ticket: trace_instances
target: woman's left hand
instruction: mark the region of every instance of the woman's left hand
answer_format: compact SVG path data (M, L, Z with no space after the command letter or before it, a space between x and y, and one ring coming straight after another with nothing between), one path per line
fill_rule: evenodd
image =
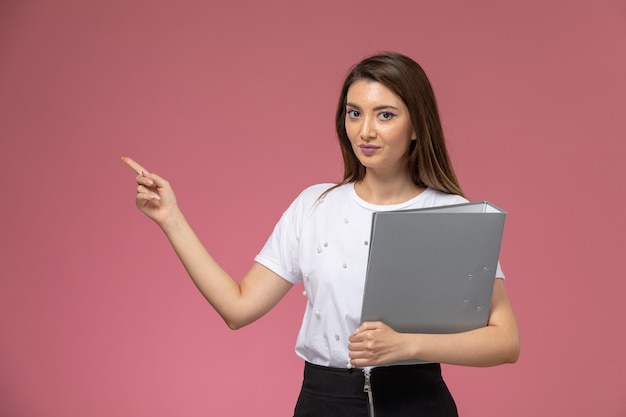
M398 333L387 325L381 322L364 322L359 327L350 337L348 347L352 366L359 367L380 365L404 359L406 354L403 352L406 340L406 334Z

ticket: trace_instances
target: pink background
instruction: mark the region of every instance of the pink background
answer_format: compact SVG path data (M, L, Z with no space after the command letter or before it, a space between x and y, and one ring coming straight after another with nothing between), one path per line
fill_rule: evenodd
M332 126L339 86L349 67L365 55L388 49L411 55L424 66L435 87L453 160L465 190L473 200L489 200L509 211L501 260L522 333L522 354L518 364L484 369L445 366L445 374L463 416L626 416L626 373L624 249L624 177L626 86L626 3L622 0L492 2L484 1L321 1L241 2L117 0L1 0L0 5L0 209L2 213L0 279L0 415L13 417L50 416L291 416L301 380L302 364L292 351L305 300L297 286L275 310L255 324L237 332L229 331L193 286L160 231L135 209L133 175L118 159L127 154L172 181L182 206L209 249L238 278L245 272L286 206L305 185L340 179L342 168Z

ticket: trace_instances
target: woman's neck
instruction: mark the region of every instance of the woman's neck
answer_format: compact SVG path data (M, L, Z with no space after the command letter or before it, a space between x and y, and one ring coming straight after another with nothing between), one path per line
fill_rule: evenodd
M373 204L384 205L399 204L409 200L420 194L425 188L414 184L409 175L398 176L398 175L388 177L375 175L368 171L363 179L355 184L355 191L359 197L368 202Z

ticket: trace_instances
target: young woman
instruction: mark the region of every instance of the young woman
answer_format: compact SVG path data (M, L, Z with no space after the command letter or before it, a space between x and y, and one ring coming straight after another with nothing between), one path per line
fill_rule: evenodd
M516 321L505 289L502 271L498 268L487 327L456 334L400 334L382 322L359 322L368 251L372 211L422 208L466 202L449 160L434 95L426 75L416 62L401 54L387 53L368 57L353 67L343 85L336 115L336 127L344 162L344 180L339 184L318 184L304 190L285 212L249 272L239 284L224 271L205 249L180 211L170 184L158 175L151 173L129 158L122 158L138 175L136 201L138 208L161 227L197 287L230 327L236 329L253 322L271 309L295 283L303 282L308 300L295 351L305 362L304 380L294 416L385 416L457 416L456 406L441 376L440 363L474 366L491 366L516 361L519 354L519 341ZM429 363L418 365L378 366L407 359L418 359Z

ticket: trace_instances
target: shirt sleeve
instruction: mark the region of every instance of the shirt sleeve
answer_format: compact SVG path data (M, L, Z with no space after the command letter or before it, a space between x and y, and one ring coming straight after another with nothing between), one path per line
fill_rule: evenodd
M287 281L296 284L302 281L302 276L299 259L300 236L302 231L303 222L319 196L327 187L321 188L318 186L314 186L305 190L297 197L283 214L261 251L255 258L256 262L261 264L268 268Z
M301 279L297 266L297 257L298 235L295 224L293 204L282 216L259 254L255 257L255 261L263 265L284 279L296 285Z
M498 278L505 279L505 276L503 272L499 261L498 261L496 269L496 272L495 277Z

